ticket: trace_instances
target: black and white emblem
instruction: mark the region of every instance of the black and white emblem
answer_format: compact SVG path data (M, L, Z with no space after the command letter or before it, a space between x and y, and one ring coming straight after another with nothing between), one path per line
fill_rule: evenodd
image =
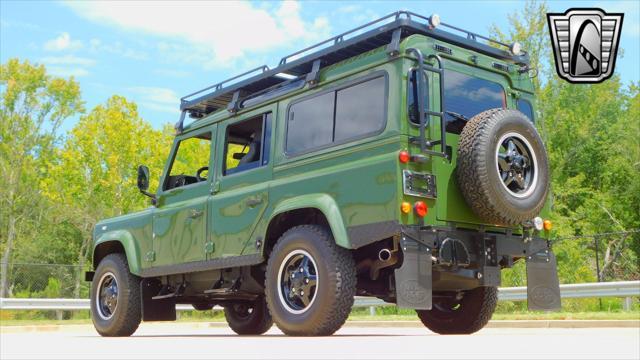
M624 14L620 13L607 14L603 10L595 8L588 9L578 8L568 9L565 13L551 13L547 15L558 76L573 83L599 83L609 78L613 73Z

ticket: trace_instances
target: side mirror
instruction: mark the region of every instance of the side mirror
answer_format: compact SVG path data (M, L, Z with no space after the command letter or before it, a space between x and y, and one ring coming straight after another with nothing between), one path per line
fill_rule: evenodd
M152 194L147 191L149 187L149 183L150 173L148 167L143 165L139 165L137 172L137 186L140 192L145 195L151 198L152 205L156 205L156 198L155 194Z
M138 166L137 177L137 183L138 189L142 192L144 192L148 190L149 186L149 179L150 175L148 167L143 165Z

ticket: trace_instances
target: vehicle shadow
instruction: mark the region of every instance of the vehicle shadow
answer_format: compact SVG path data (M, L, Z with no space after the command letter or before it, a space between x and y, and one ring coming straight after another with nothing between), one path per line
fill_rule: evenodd
M295 338L297 337L280 334L254 335L221 334L160 334L156 335L152 334L147 334L143 335L133 335L129 338L241 338L245 339L252 338L258 339L263 338ZM417 337L430 336L435 334L424 333L426 334L395 334L377 333L375 334L336 334L329 336L318 336L314 338L341 338L364 337ZM100 337L99 335L81 335L77 338L91 338Z

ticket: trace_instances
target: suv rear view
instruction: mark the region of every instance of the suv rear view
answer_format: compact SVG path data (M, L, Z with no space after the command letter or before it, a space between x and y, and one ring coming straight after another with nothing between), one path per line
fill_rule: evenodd
M94 235L94 272L90 272L93 320L99 333L109 336L132 335L141 320L175 320L176 304L190 304L200 311L222 305L231 328L239 334L262 334L274 323L288 335L332 335L347 320L356 296L375 297L416 311L425 326L441 334L469 334L487 324L497 304L501 270L523 260L527 266L529 308L541 310L558 309L560 302L556 263L548 241L549 173L545 149L535 127L535 104L528 57L516 44L506 45L442 23L436 15L425 17L410 12L398 12L284 58L272 70L266 65L184 97L172 149L156 192L148 191L150 169L139 167L138 189L152 199L152 208L98 223Z

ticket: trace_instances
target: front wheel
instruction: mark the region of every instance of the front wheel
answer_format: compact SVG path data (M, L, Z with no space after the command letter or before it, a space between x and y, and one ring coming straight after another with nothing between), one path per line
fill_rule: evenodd
M478 331L484 327L490 319L497 305L497 287L479 287L474 289L462 292L461 297L441 298L436 302L434 298L433 308L430 310L416 310L417 314L421 321L426 327L435 332L441 334L470 334Z
M317 225L304 225L291 228L283 234L272 251L267 265L265 285L266 299L271 313L277 326L287 335L302 336L320 336L331 335L343 325L349 314L354 301L356 286L355 263L349 251L336 245L331 233L324 227Z
M240 335L259 335L264 333L270 329L273 324L272 319L267 307L264 297L262 297L252 302L240 302L228 305L224 307L224 311L225 317L231 329L236 333Z
M122 254L108 254L99 264L95 273L91 288L91 315L94 326L98 333L103 336L130 336L135 332L141 321L140 278L130 273L126 257Z

